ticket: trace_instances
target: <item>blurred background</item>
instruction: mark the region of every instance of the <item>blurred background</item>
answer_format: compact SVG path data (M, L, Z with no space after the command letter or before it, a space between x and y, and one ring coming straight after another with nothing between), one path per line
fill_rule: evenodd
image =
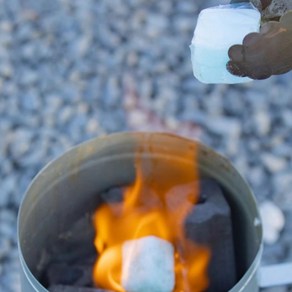
M266 240L263 264L269 264L292 261L292 72L266 80L236 85L207 85L200 83L193 77L189 48L199 11L208 6L229 1L182 0L0 0L0 291L20 292L20 285L16 235L16 221L18 209L25 190L32 179L44 165L71 147L87 139L115 132L134 130L168 131L201 141L229 158L250 184L261 207L269 202L270 209L262 208L262 214L280 222L285 215L285 227L274 240ZM288 287L279 287L268 291L288 291Z

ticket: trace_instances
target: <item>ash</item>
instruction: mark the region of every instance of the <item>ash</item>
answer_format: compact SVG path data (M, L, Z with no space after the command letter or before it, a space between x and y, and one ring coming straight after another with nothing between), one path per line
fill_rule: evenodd
M273 242L266 245L263 260L264 264L292 261L292 99L291 73L261 81L238 85L204 85L193 78L188 46L192 37L198 12L211 3L215 5L218 1L160 0L90 0L86 1L68 0L1 0L0 5L0 230L0 291L20 292L20 282L16 235L16 218L20 202L30 181L45 164L72 146L89 138L126 130L165 130L198 139L228 157L249 182L260 204L269 201L279 207L285 216L285 226ZM273 291L289 291L286 286Z

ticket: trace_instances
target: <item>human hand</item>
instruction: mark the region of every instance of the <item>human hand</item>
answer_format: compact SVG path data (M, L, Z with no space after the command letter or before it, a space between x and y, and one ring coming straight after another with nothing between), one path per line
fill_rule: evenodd
M235 75L243 77L247 76L253 79L265 79L271 76L286 73L292 69L292 11L290 11L281 17L279 22L271 21L263 24L259 33L252 33L247 35L244 39L242 45L235 45L230 48L228 53L230 60L227 64L227 68L229 72Z

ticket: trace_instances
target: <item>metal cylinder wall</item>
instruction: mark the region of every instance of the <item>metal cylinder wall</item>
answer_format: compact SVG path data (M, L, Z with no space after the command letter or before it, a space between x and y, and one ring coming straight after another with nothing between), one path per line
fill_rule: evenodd
M88 212L90 208L96 208L97 201L96 194L112 186L127 184L133 181L135 176L134 159L135 149L142 145L155 145L158 149L160 159L181 159L179 154L182 148L190 146L195 147L197 153L198 165L200 173L217 180L226 192L226 198L232 208L235 238L236 257L240 279L230 291L234 292L239 291L254 292L258 291L257 274L262 253L262 227L255 199L248 185L236 169L232 166L228 160L207 147L197 142L166 134L150 133L121 133L88 141L70 150L47 166L38 174L29 187L25 195L19 211L18 222L18 244L22 276L22 292L29 292L35 291L42 292L49 291L38 281L38 273L43 249L45 245L53 244L58 232L64 231L83 212Z

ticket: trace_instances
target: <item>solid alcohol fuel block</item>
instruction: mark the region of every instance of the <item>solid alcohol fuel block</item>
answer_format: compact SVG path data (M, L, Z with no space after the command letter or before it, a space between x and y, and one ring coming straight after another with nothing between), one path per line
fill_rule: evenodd
M135 292L170 292L173 290L175 282L174 265L174 249L172 244L155 236L150 236L135 240L127 241L123 244L122 251L122 286L126 291Z
M249 78L237 77L228 72L226 65L229 59L228 55L228 51L231 46L237 44L241 44L245 36L252 32L258 32L260 27L260 22L261 16L258 10L248 3L241 3L239 4L232 4L213 7L202 10L199 16L190 48L194 76L200 81L204 83L226 83L230 84L246 82L252 80Z

